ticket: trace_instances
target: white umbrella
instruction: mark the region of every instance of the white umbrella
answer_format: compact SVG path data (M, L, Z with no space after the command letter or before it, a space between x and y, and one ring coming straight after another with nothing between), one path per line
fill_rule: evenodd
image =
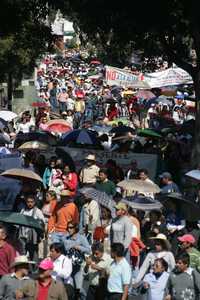
M185 175L194 179L198 181L200 181L200 170L196 169L198 170L192 170L186 173Z
M9 122L11 121L18 116L17 114L11 111L2 110L1 112L0 110L0 118L4 119L4 120Z

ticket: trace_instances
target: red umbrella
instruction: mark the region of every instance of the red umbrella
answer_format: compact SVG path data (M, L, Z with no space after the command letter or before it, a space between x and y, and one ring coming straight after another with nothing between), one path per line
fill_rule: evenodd
M57 120L52 120L48 122L47 121L47 126L46 131L48 131L56 133L65 133L71 131L72 129L69 124L65 120L61 119L55 119Z
M151 91L147 90L139 90L136 95L139 99L140 98L147 99L148 100L153 98L156 97Z
M97 60L92 60L90 63L90 64L94 64L99 65L101 64L101 62Z
M32 107L49 107L49 104L46 102L34 102L30 105L32 105Z

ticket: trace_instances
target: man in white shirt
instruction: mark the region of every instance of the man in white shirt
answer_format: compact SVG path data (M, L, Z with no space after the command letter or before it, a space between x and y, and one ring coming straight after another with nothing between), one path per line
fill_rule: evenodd
M96 182L97 176L98 178L100 168L96 165L96 159L95 155L91 154L89 154L86 158L86 166L83 167L80 172L79 179L80 177L80 182L85 185L94 185Z
M82 219L80 223L82 223L81 226L83 227L86 234L92 234L97 226L100 226L100 212L98 203L94 200L87 197L87 195L85 195L85 204L83 205L81 215Z
M73 280L71 276L72 272L72 260L68 257L64 255L63 256L64 249L62 244L60 243L52 243L50 247L50 257L53 262L54 266L54 268L52 274L52 278L57 281L62 281L65 286L67 293L69 299L73 299L74 293L73 284Z

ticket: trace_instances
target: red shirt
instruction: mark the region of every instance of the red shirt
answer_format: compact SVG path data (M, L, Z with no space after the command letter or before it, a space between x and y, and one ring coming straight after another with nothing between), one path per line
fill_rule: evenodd
M37 298L35 299L40 300L47 300L48 296L48 295L49 288L51 284L51 280L47 286L45 285L43 285L43 283L38 281L38 291Z
M0 247L0 273L1 277L3 275L9 274L11 270L10 269L11 264L13 263L16 256L16 252L12 245L11 245L8 243L6 241L2 247Z

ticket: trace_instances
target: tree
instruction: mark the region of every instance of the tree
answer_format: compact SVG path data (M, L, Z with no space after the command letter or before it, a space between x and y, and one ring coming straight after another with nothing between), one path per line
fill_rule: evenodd
M169 61L174 63L188 72L193 78L196 97L196 106L197 110L196 117L196 125L194 155L193 161L196 165L200 165L200 67L200 14L197 1L193 0L189 1L185 0L141 1L130 1L126 0L118 2L112 0L108 1L102 0L68 0L62 1L60 0L59 4L63 12L67 12L80 30L87 35L88 39L94 42L100 42L105 51L108 55L112 56L114 50L126 48L131 41L133 49L142 50L143 56L148 57L159 55L165 55ZM196 57L191 57L191 50L194 49ZM129 4L132 4L132 9Z

